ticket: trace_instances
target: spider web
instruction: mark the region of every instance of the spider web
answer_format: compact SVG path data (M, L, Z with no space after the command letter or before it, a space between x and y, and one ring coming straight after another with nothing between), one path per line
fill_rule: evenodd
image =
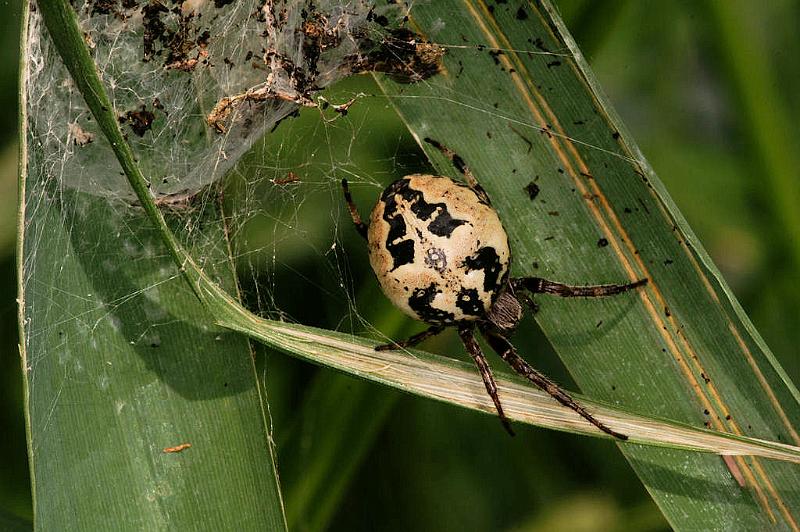
M86 0L74 6L88 47L111 99L125 138L130 143L157 203L180 220L190 242L201 213L225 193L232 240L236 242L237 263L252 277L259 312L279 319L293 319L279 307L274 272L282 267L292 269L292 258L309 254L321 258L332 279L347 277L337 241L339 228L338 182L345 174L357 182L379 185L387 172L403 174L396 157L365 163L378 173L367 172L352 160L352 151L368 118L344 116L365 96L357 87L342 91L342 101L329 101L319 95L324 88L354 72L394 69L376 49L401 23L407 9L393 6L377 9L365 0L312 2L248 0L236 2L219 1L151 2ZM110 149L48 38L36 10L30 18L28 84L29 142L39 157L34 166L50 181L43 187L58 196L75 192L96 196L124 211L138 208L134 195ZM353 307L343 280L319 289L329 295L335 289L351 311ZM319 196L338 201L319 211ZM265 136L287 117L293 118L281 131ZM388 149L396 153L400 142L396 131ZM127 223L122 215L109 225L123 227ZM315 205L310 220L302 215L308 205ZM414 70L393 74L414 77ZM137 243L124 241L130 253Z
M356 76L324 93L332 84L356 73L379 71L402 83L435 83L441 97L469 111L501 115L481 101L453 92L433 74L441 53L485 53L486 46L439 43L428 45L404 26L414 3L377 8L366 0L328 0L320 2L245 0L237 2L195 0L179 3L86 0L74 6L97 69L110 96L120 124L156 199L190 250L201 250L196 258L208 272L223 271L232 255L247 305L262 316L343 330L368 330L380 337L372 319L358 310L375 309L376 282L363 289L362 281L371 277L362 240L356 236L342 201L340 179L349 179L364 216L383 186L406 174L430 169L417 145L392 111L391 102L367 76ZM25 291L38 290L34 264L46 255L36 244L44 229L31 225L39 207L49 201L69 204L76 195L93 200L76 202L78 214L101 205L104 228L119 240L119 252L93 247L93 230L65 214L53 221L87 260L98 263L113 275L118 260L157 260L156 274L126 292L122 289L101 301L91 294L68 293L83 306L33 334L46 334L66 322L77 324L92 347L103 319L124 332L132 344L160 345L159 328L183 315L177 304L157 298L159 286L180 276L157 240L143 240L130 226L141 223L140 208L127 181L34 11L30 18L27 79L29 164L43 178L29 205ZM146 308L140 324L117 323L114 311L143 299ZM208 244L209 211L213 222L224 226L233 248L222 237ZM502 117L515 126L539 129L509 117ZM64 374L62 384L81 371L74 368ZM225 214L224 224L218 216L221 203Z

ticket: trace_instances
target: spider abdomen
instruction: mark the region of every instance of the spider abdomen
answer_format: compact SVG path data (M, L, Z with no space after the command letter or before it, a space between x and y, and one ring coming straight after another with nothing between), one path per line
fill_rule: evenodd
M469 188L446 177L414 174L396 181L385 189L371 214L368 234L370 262L385 295L399 308L412 317L431 324L450 324L462 321L472 321L484 318L505 285L510 270L510 252L507 235L495 210Z

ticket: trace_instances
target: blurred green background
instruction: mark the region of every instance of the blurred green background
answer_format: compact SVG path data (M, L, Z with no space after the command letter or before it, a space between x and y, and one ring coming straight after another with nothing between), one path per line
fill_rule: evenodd
M800 34L796 31L800 2L781 0L758 4L744 1L696 2L564 0L557 2L568 25L624 121L773 351L795 381L800 370L796 349L800 335L796 322L800 305L800 257L798 127L793 117L800 116ZM290 522L302 523L307 514L337 530L386 529L467 530L663 530L668 526L612 443L520 426L516 439L508 438L495 419L409 397L306 365L278 354L264 353L272 418ZM232 203L246 197L248 216L238 241L240 275L249 305L271 313L276 307L292 320L332 328L363 330L362 318L387 335L398 337L420 329L384 302L368 268L365 251L328 185L333 166L377 184L427 167L418 149L383 98L365 97L352 107L348 116L324 125L317 110L304 111L299 118L285 121L277 131L247 155L228 183ZM0 513L30 517L15 305L16 113L0 114L0 311L2 382L0 392ZM6 110L16 109L17 38L20 7L18 0L0 3L0 102ZM514 341L529 360L568 387L575 387L530 319ZM379 92L368 76L344 81L327 92L330 101L344 101L355 94ZM443 353L461 353L454 335L445 335L425 347ZM358 186L355 195L365 213L378 188ZM302 179L298 184L274 185L291 170ZM253 199L263 196L285 199L256 206ZM300 220L289 229L273 220ZM508 474L523 468L533 474Z

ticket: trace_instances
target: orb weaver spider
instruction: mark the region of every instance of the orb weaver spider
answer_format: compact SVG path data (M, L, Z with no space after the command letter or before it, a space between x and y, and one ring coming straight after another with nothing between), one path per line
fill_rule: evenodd
M522 358L508 338L516 329L523 315L522 299L534 312L538 309L532 298L533 294L549 294L565 297L598 297L618 294L646 285L647 279L616 285L573 286L536 277L510 278L511 253L506 232L488 196L461 157L438 142L426 137L425 141L441 151L464 177L466 184L459 183L448 177L423 174L408 175L392 183L383 191L370 216L369 224L363 222L350 194L347 179L342 180L345 201L356 229L368 242L370 263L386 296L401 310L411 317L429 324L429 328L404 340L378 346L376 350L408 348L442 332L446 327L455 327L466 350L475 362L504 427L510 434L514 434L502 406L492 371L474 335L477 328L491 348L519 374L550 395L561 404L573 410L604 433L621 440L627 440L627 436L611 429L594 417L564 390Z

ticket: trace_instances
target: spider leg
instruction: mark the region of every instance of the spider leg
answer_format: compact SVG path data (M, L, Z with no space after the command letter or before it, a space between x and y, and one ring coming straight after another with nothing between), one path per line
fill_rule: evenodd
M441 325L434 325L424 331L414 335L404 340L381 345L375 347L375 351L380 351L401 349L415 346L426 339L437 335L443 331L445 327Z
M462 157L446 146L433 139L427 137L423 140L440 151L450 160L453 165L464 177L470 189L474 191L482 201L488 205L492 205L488 195L478 182Z
M500 403L497 387L487 360L474 336L472 326L467 326L463 325L458 328L459 335L467 351L476 363L484 383L486 390L493 402L498 413L501 422L508 433L514 437L514 433Z
M507 339L496 333L483 330L483 335L489 344L517 373L526 378L542 390L546 392L563 405L576 412L603 432L621 440L627 440L628 436L614 431L595 418L582 406L578 403L565 391L554 382L534 368L519 356L515 348Z
M346 179L342 179L341 183L343 188L344 196L350 215L357 230L363 238L367 239L367 232L368 228L367 224L363 222L356 206L352 199L349 189L348 183Z
M562 297L600 297L613 295L625 292L639 287L644 285L649 281L645 278L632 283L615 285L616 284L602 285L578 286L573 286L536 277L526 277L512 280L512 286L516 289L524 289L532 294L543 293L556 295Z

